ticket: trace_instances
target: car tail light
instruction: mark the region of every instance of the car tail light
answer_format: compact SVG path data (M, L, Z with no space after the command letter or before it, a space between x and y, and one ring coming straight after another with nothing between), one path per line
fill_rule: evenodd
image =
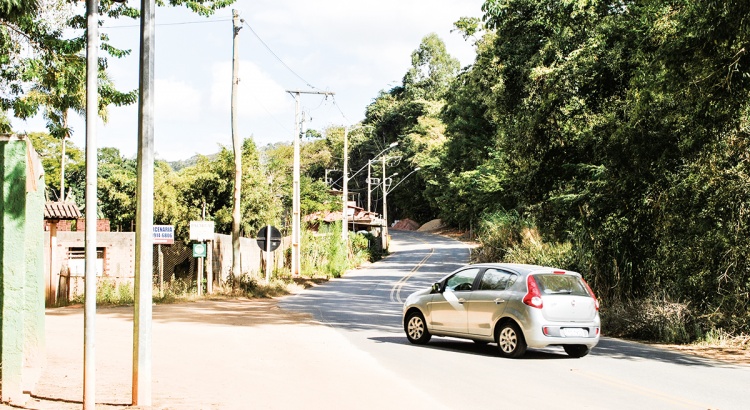
M552 274L556 274L560 275L565 274L565 271L556 270L552 272L554 273Z
M541 309L543 307L543 303L540 290L537 283L535 279L531 274L527 278L527 286L528 290L526 295L524 296L523 301L526 305L537 308Z
M600 307L599 302L594 293L586 281L582 279L583 282L588 290L589 293L594 300L595 302L595 307L597 311L598 311Z

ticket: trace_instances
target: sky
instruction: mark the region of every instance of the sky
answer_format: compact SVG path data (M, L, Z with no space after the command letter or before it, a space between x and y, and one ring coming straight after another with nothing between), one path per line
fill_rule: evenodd
M380 92L400 84L411 63L411 55L426 34L435 33L446 43L447 51L465 67L474 61L473 45L452 28L459 17L480 17L483 0L239 0L207 19L180 7L157 8L156 15L154 142L156 158L170 161L183 160L198 154L208 155L219 151L221 146L231 147L232 9L236 9L244 22L238 36L239 50L238 130L241 138L253 138L258 146L279 142L291 142L294 135L295 102L288 90L311 90L334 92L334 97L301 94L301 107L305 114L305 128L321 131L330 126L351 125L363 119L366 108ZM132 50L131 55L122 59L109 58L109 75L120 90L138 89L139 22L126 18L104 22L101 32L106 33L114 46ZM135 158L137 147L137 104L125 107L110 107L108 123L98 122L96 143L98 147L116 147L127 157ZM85 121L74 113L70 121L73 131L72 142L82 150L85 146ZM15 132L46 131L44 120L40 116L29 121L13 120ZM129 6L139 6L139 0L128 0Z

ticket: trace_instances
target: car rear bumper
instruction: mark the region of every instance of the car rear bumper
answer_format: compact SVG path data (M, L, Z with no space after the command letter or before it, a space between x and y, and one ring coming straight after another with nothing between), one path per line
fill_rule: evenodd
M560 323L537 325L530 328L524 328L524 334L528 347L535 348L541 348L553 345L584 345L591 349L598 344L600 337L600 324L595 322L587 323L574 323Z

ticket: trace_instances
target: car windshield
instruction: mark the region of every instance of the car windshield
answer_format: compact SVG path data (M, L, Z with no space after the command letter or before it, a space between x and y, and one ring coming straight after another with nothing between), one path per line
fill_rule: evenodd
M535 277L543 295L548 295L561 294L579 296L590 296L587 291L585 286L581 279L577 276L571 275L549 274L537 274Z

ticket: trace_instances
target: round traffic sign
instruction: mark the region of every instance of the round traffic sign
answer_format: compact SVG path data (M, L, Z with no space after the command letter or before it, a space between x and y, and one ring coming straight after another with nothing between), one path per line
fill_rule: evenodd
M193 245L193 257L197 257L198 258L202 257L206 257L207 253L207 248L205 244L201 243L196 243L194 244Z
M271 226L267 226L260 229L257 235L257 243L260 249L265 252L266 250L273 251L277 249L280 245L282 239L280 231L275 227ZM267 240L270 240L270 243L267 250ZM270 231L267 229L270 228Z

